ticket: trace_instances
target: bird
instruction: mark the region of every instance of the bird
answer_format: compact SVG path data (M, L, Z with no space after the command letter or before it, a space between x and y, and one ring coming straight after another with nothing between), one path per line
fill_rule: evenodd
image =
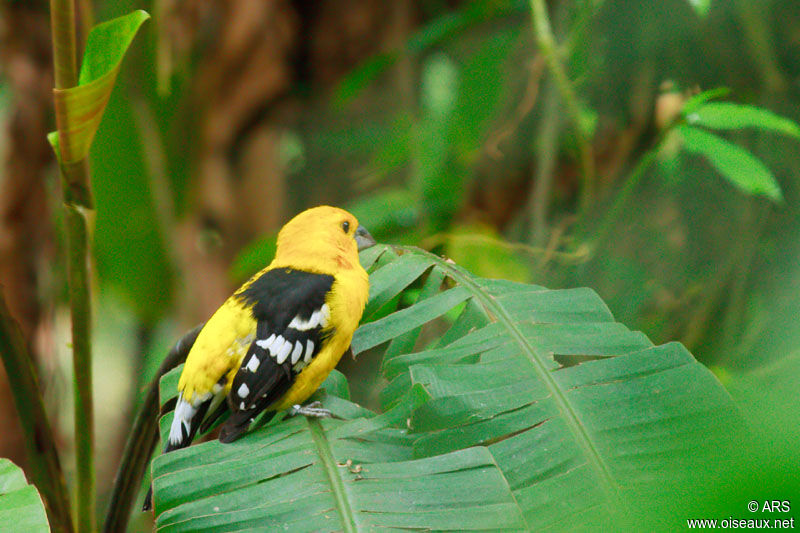
M330 416L316 404L302 405L316 390L347 351L362 315L369 293L368 275L359 262L359 252L377 243L351 212L335 207L319 206L302 211L284 225L278 234L276 253L271 263L248 280L223 303L202 328L187 356L178 384L178 396L164 453L189 446L198 431L205 431L226 411L231 412L218 434L222 443L233 442L245 433L253 420L264 411L269 418L284 410L309 416ZM152 486L142 508L146 511L152 508Z

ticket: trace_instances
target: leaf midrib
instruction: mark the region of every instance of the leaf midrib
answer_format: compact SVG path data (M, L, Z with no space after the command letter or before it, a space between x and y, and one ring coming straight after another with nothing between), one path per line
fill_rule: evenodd
M398 247L414 253L421 253L426 255L442 269L446 271L450 277L469 290L482 304L490 318L503 324L531 362L535 370L550 391L567 424L591 465L598 474L603 483L605 492L618 502L622 503L618 487L612 475L609 467L599 453L594 442L584 427L577 413L568 400L564 391L560 388L550 372L545 368L528 342L506 311L494 298L487 294L470 278L464 275L441 258L427 251L415 248Z
M315 444L324 470L329 480L332 494L333 493L342 523L343 529L346 533L357 533L357 527L355 517L346 492L343 480L339 472L336 459L334 457L327 438L319 420L307 417L307 421L311 435Z

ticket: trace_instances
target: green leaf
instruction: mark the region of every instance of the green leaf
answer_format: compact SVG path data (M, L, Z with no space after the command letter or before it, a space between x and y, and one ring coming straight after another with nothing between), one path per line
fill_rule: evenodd
M373 273L370 278L370 297L362 317L368 318L379 309L398 295L404 289L420 277L423 272L433 263L419 256L408 255L404 256Z
M128 305L145 324L154 324L170 307L174 289L175 272L172 260L175 254L167 244L171 229L163 226L170 223L171 216L161 216L156 206L154 180L147 162L148 153L145 147L147 135L140 126L145 117L140 117L131 102L127 79L122 79L112 94L105 112L105 118L99 128L90 155L92 174L92 187L97 214L94 235L94 248L98 278L102 284L102 292L111 289Z
M54 90L55 105L60 147L59 155L62 163L67 164L82 160L87 156L115 82L123 57L142 23L150 17L146 12L140 10L95 26L89 34L79 79L79 85L71 88Z
M702 479L706 462L718 456L716 445L729 444L728 428L739 420L732 402L718 381L678 343L655 347L645 336L616 323L597 294L585 289L554 291L527 284L477 278L439 257L411 248L397 248L401 255L395 263L409 255L433 260L433 271L443 271L451 286L430 300L463 288L470 304L453 327L464 333L446 344L390 356L382 365L393 391L388 398L400 398L409 387L421 386L430 396L430 400L415 408L407 424L415 436L414 447L416 457L435 456L474 446L487 445L506 478L524 514L528 529L585 529L612 522L619 529L627 514L636 512L646 494L659 493L662 499L648 507L671 506L667 487L679 494L685 483ZM424 316L426 300L357 330L355 346L370 347L377 341L372 332L383 327L419 326L417 307ZM477 309L485 315L484 322L476 319ZM379 268L391 268L391 261Z
M397 61L398 57L398 52L393 53L382 53L368 59L357 68L344 77L337 88L334 99L334 104L339 107L343 106L351 100L361 92L381 74Z
M32 532L46 532L50 531L47 518L41 497L35 487L27 484L23 472L8 459L0 458L0 524L4 525L0 529L9 528L8 530Z
M411 440L402 430L385 426L392 417L317 420L295 417L250 433L235 443L227 445L212 441L157 457L153 465L157 531L225 531L252 528L262 530L324 530L365 531L386 528L416 528L446 530L488 529L524 529L523 519L502 474L486 448L471 448L431 458L413 459Z
M139 28L151 16L143 10L138 10L131 13L97 25L92 29L88 37L79 78L79 86L88 84L105 77L118 68Z
M449 12L427 23L408 39L402 49L377 55L369 59L343 79L334 96L335 105L344 106L399 59L403 54L417 55L475 25L497 18L525 10L527 6L526 0L478 0L470 2L463 8Z
M497 232L494 228L486 225L473 223L465 225L455 225L445 237L445 255L474 273L489 277L499 277L519 281L526 281L530 275L530 265L519 256Z
M468 298L469 294L463 288L458 287L439 294L422 302L412 308L406 308L380 320L362 326L353 338L352 347L356 354L394 338L428 322L443 315L451 309Z
M366 227L377 240L394 236L399 232L415 225L419 217L419 204L409 190L402 188L391 188L372 193L361 198L347 206L347 210L357 217L360 223Z
M747 151L715 135L702 130L680 124L677 128L683 140L685 149L689 152L704 156L720 173L726 179L736 187L748 194L755 195L764 195L776 202L782 200L782 195L780 187L772 174L760 160Z
M704 17L708 14L711 4L711 0L687 0L691 6L700 17Z
M277 233L267 235L256 240L245 247L235 258L229 271L232 279L242 282L268 265L274 256L277 248Z
M713 375L677 343L655 346L643 335L615 322L606 306L591 289L552 290L517 282L476 277L452 262L413 247L376 246L369 256L361 255L374 280L373 309L389 298L406 302L406 307L359 328L351 344L356 354L387 343L383 371L391 381L381 396L387 411L378 415L342 399L323 394L322 401L336 416L332 419L285 418L253 430L232 445L208 442L162 455L152 462L158 531L265 529L362 531L386 528L517 530L570 529L652 530L654 522L663 530L675 503L688 501L687 490L708 485L729 462L731 446L742 444L728 430L741 428L741 421L728 394ZM162 379L162 404L176 395L177 369ZM162 438L169 432L171 413L161 419ZM453 308L462 309L454 321L447 314ZM643 516L643 508L659 515Z
M460 157L473 158L482 145L488 123L496 113L505 87L504 67L515 49L514 44L520 41L520 28L514 26L496 34L492 39L487 40L471 55L464 66L453 112L453 119L449 123L448 140L456 146Z
M797 351L768 364L745 373L734 376L729 389L760 435L769 436L761 442L768 453L777 456L783 454L796 463L800 458L800 398L796 393L796 380L800 372L800 351Z
M348 400L350 399L350 394L349 385L346 378L342 373L335 369L334 369L320 386L320 390L326 390L329 395Z
M727 102L711 102L702 105L686 115L686 120L690 125L722 130L734 130L750 128L772 131L800 139L800 128L794 121L780 116L769 110L752 106L734 104Z
M681 111L685 116L693 111L698 107L712 99L724 98L730 94L730 89L726 87L719 87L705 91L704 91L690 97L685 103Z

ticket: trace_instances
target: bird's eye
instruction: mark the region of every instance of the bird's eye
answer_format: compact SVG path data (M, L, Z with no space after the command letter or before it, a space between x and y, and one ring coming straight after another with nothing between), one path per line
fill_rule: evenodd
M348 221L343 221L345 222L342 222L341 226L344 232L347 233L349 232L350 225Z

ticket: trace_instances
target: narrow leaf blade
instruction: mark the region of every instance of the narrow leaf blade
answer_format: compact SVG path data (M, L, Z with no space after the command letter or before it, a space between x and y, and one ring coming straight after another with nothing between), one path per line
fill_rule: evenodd
M683 140L685 149L690 152L704 156L728 181L741 190L752 195L763 195L777 202L782 200L782 193L779 185L773 175L760 160L745 150L715 135L696 128L681 125L677 128Z
M776 132L796 138L800 138L800 128L794 121L778 115L767 109L746 105L740 105L728 102L710 102L702 105L690 113L686 115L686 119L689 124L720 130L734 130L752 128Z

